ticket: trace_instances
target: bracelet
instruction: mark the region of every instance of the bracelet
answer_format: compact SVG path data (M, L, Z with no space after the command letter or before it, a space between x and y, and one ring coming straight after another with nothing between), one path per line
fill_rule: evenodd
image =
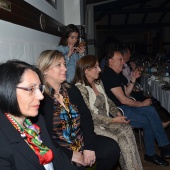
M134 86L136 82L132 82L130 79L130 83L134 84Z

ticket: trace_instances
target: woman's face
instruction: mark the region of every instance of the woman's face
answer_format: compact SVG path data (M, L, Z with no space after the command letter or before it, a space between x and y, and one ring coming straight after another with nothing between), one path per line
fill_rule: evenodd
M95 80L99 78L99 74L101 71L100 66L99 68L99 64L97 61L94 67L90 69L86 69L85 72L86 78L87 78L89 82L93 82Z
M78 33L77 32L74 32L70 33L70 35L68 39L67 40L68 45L73 45L74 47L74 45L78 40Z
M40 100L42 100L44 98L40 90L38 89L41 84L39 77L34 71L30 70L26 70L22 77L22 82L17 85L17 87L34 89L32 91L32 92L30 91L18 88L16 88L16 94L19 106L21 112L24 117L35 117L38 113L39 106L40 104Z
M58 84L63 83L66 79L66 71L67 71L66 67L66 63L63 57L61 59L54 61L50 67L46 70L45 69L46 81L50 83L48 84L55 85L56 83Z

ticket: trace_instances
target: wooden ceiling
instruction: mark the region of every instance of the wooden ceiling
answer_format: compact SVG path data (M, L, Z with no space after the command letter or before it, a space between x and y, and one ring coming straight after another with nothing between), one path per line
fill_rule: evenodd
M142 29L152 29L170 26L170 0L118 0L114 1L108 0L86 0L86 4L93 4L94 6L94 19L97 27L95 28L100 29L115 29L120 30L124 29L128 30L135 29L139 30Z
M86 4L89 4L101 2L107 1L109 0L86 0Z

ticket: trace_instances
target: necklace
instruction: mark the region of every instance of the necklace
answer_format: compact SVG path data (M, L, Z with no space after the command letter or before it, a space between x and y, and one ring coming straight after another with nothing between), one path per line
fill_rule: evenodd
M24 128L22 128L22 126L12 117L8 114L6 114L6 116L8 119L19 133L20 133L22 138L26 138L26 136L24 132ZM28 119L28 121L29 121L29 120Z

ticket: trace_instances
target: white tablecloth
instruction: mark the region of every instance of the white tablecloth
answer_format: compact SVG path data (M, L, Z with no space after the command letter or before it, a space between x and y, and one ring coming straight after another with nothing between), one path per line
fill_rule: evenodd
M150 76L142 76L141 81L141 85L144 89L145 90L150 90L152 93L153 97L159 101L162 107L166 109L169 113L170 111L170 92L169 90L165 90L161 89L161 86L166 83L163 83L157 80L151 80L150 86L148 86L148 81L147 81Z
M143 87L144 91L151 89L150 88L148 84L148 78L152 77L149 75L143 75L141 78L141 86Z

